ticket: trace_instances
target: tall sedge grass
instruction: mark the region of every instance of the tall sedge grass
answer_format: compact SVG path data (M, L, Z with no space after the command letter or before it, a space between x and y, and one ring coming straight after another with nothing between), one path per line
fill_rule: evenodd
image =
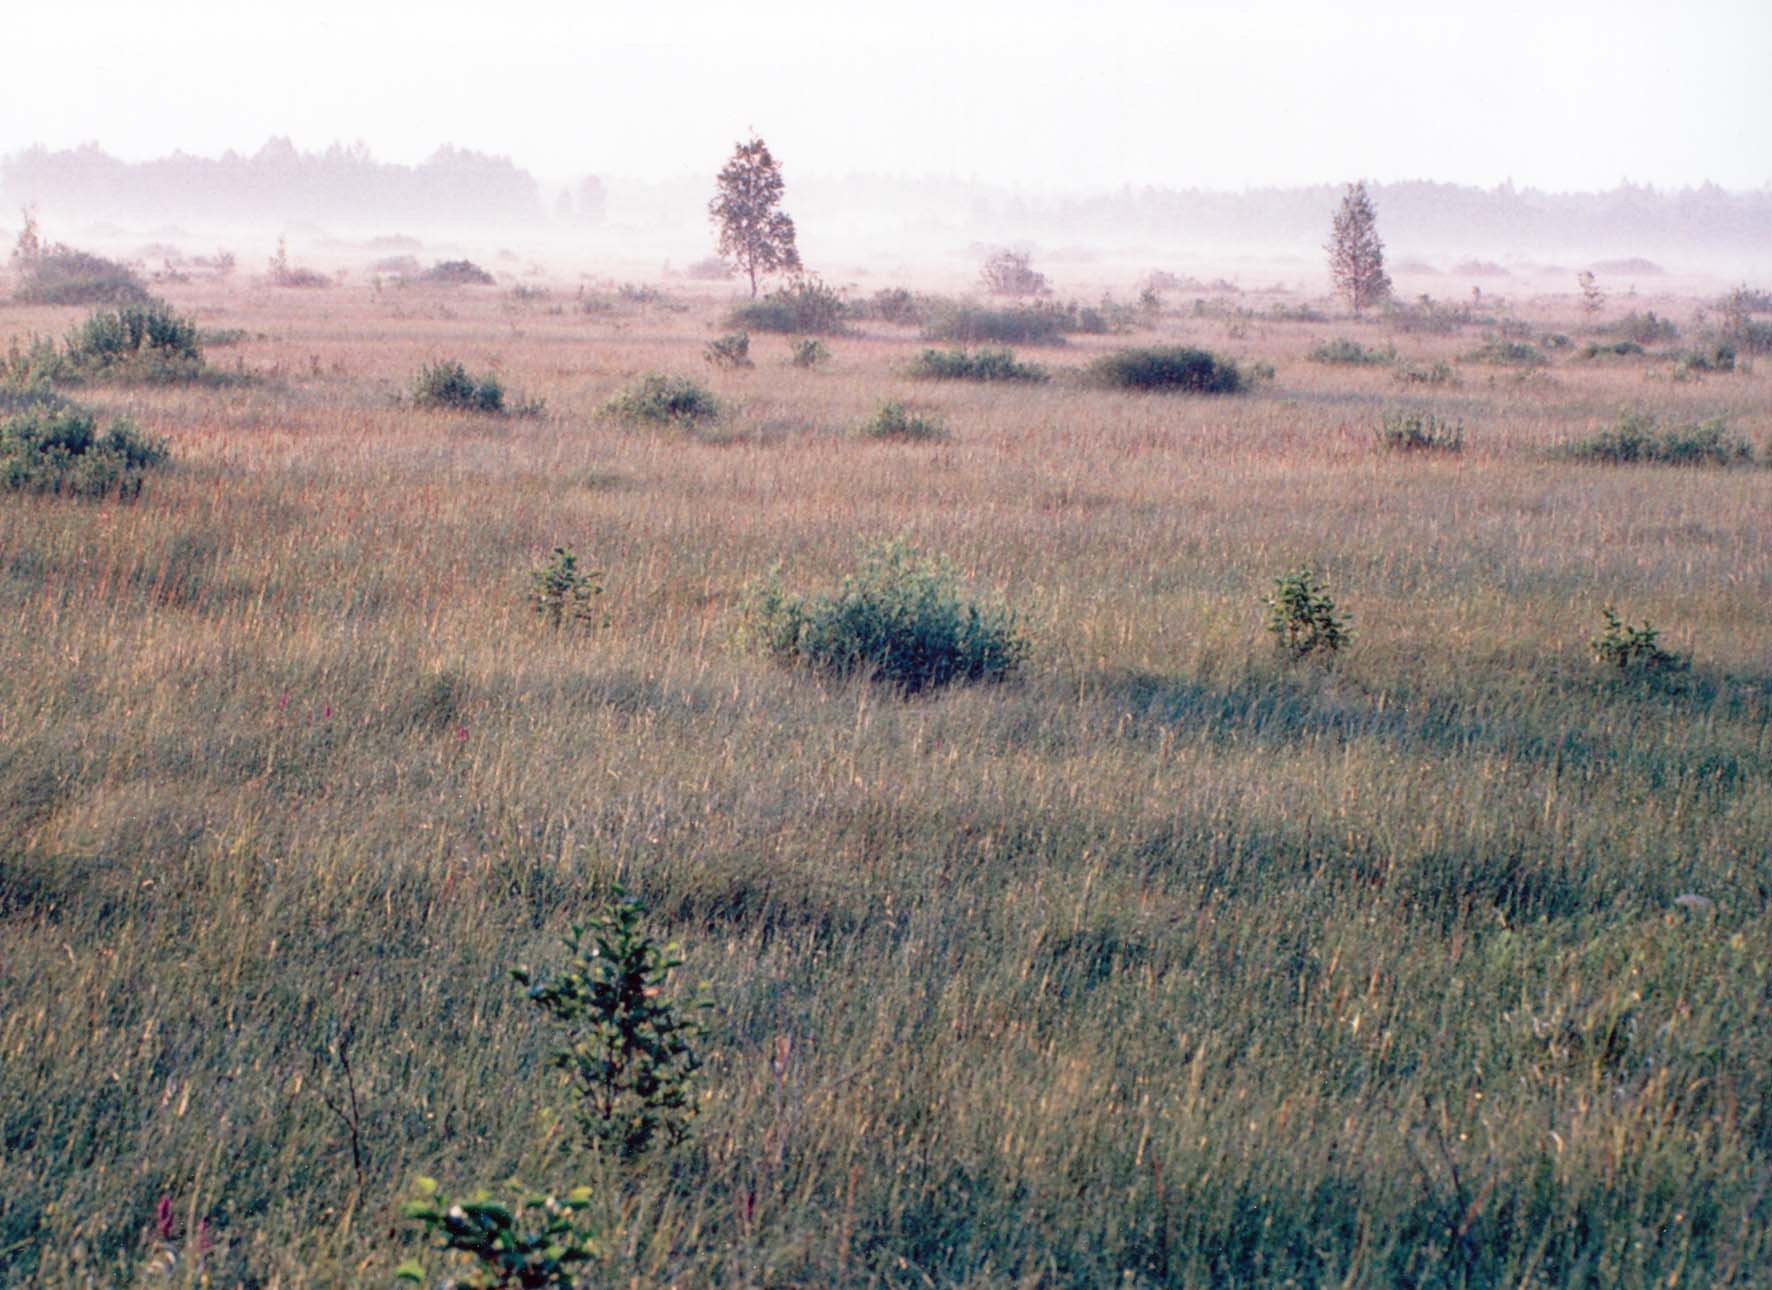
M911 387L900 373L917 340L853 338L830 373L710 374L724 436L639 436L597 415L637 372L694 363L717 299L631 332L593 315L530 318L517 341L491 297L424 319L337 289L318 300L194 294L180 309L232 306L251 336L233 351L259 384L92 393L170 442L173 463L128 507L0 498L0 1284L135 1285L162 1250L156 1207L170 1197L180 1265L224 1285L378 1284L398 1261L394 1209L413 1177L596 1184L608 1280L631 1284L1649 1284L1755 1284L1772 1260L1768 852L1772 826L1772 576L1762 471L1599 470L1548 454L1628 401L1678 425L1718 416L1760 446L1772 431L1766 376L1752 371L1681 384L1558 359L1544 381L1486 369L1411 403L1472 428L1463 454L1415 458L1378 451L1370 430L1395 394L1387 375L1306 361L1336 324L1273 324L1241 352L1207 323L1170 322L1150 339L1276 362L1276 382L1233 400L1156 400L1084 385ZM558 955L558 935L619 880L645 898L715 1000L696 1140L671 1163L607 1178L555 1150L565 1134L543 1036L506 969ZM859 540L903 533L1015 607L1031 647L1014 682L903 699L886 687L780 670L730 647L740 589L778 561L812 587L851 572ZM495 348L511 381L547 397L548 417L493 425L413 415L388 398L434 352L484 368ZM1322 569L1358 630L1332 670L1286 664L1264 635L1261 596L1283 570ZM535 553L565 544L604 574L607 631L553 633L526 604ZM1587 657L1605 603L1695 659L1679 690L1620 683ZM844 429L912 388L950 427L940 444L860 445ZM1403 362L1452 361L1470 339L1409 338Z

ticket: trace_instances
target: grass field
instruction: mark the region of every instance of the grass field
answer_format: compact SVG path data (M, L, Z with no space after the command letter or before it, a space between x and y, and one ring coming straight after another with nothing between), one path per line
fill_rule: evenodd
M702 363L731 300L706 287L584 312L570 287L522 299L498 288L278 290L244 283L171 288L177 307L242 336L207 359L249 383L81 386L73 396L169 438L172 458L130 503L0 495L0 1285L385 1285L417 1237L397 1221L411 1179L595 1186L599 1285L1772 1285L1772 426L1772 363L1680 381L1664 357L1496 366L1466 360L1485 333L1395 334L1383 323L1212 316L1175 297L1135 333L1017 351L1054 374L1046 384L912 380L916 328L860 322L814 370L787 366L792 337L753 334L746 371ZM621 882L644 899L712 1000L695 1137L676 1153L625 1169L573 1152L547 1033L508 969L561 961L560 937ZM772 567L796 590L834 585L868 543L899 535L952 559L973 591L1014 608L1031 648L1016 680L917 695L780 668L733 646L742 591ZM1730 469L1584 464L1557 454L1626 408L1678 425L1722 417L1758 459ZM1119 345L1184 343L1276 370L1247 393L1213 397L1117 393L1072 378ZM1352 633L1333 666L1281 658L1262 627L1273 579L1303 565L1326 576ZM546 407L525 418L419 412L397 396L436 359L456 359ZM526 604L530 573L562 544L603 575L605 626L551 631ZM723 407L700 429L627 427L601 410L646 371L695 375ZM1608 603L1693 661L1670 682L1613 675L1589 656ZM1463 423L1460 453L1383 452L1376 431L1399 408ZM911 443L856 433L885 399L940 419L946 437ZM0 305L0 335L66 331L84 312ZM1575 296L1520 306L1532 333L1582 330ZM1312 349L1338 337L1398 351L1396 363L1313 363ZM1396 367L1440 362L1451 381L1401 384Z

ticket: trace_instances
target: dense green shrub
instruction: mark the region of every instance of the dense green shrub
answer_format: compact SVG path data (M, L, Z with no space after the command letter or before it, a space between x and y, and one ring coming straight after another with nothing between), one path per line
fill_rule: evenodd
M1054 307L1038 305L1021 305L1005 307L989 307L967 302L949 302L936 307L924 324L924 338L969 345L987 342L1014 344L1062 344L1068 321L1066 313Z
M1315 653L1334 654L1346 643L1347 631L1326 585L1310 569L1298 569L1276 578L1274 590L1263 600L1269 610L1267 630L1274 635L1280 648L1293 659L1300 659Z
M1465 356L1467 361L1501 366L1543 366L1549 361L1540 349L1529 342L1496 338L1492 338Z
M847 310L840 291L827 285L816 275L804 275L765 295L762 299L745 304L732 311L728 318L728 326L767 332L819 335L841 335L846 329Z
M65 345L70 361L87 371L127 365L176 370L203 364L198 331L194 320L174 314L165 301L153 300L91 315L70 334Z
M414 379L411 390L414 407L427 410L460 411L499 413L504 411L504 389L495 375L489 373L477 379L471 376L458 360L441 360L423 366Z
M907 374L917 378L943 380L1002 381L1036 383L1049 380L1049 373L1039 365L1019 363L1010 349L987 349L975 351L924 349L911 364Z
M146 438L129 420L117 420L101 434L93 413L41 391L10 395L0 401L0 414L8 414L0 426L0 487L10 491L62 494L84 497L115 496L129 499L140 493L143 471L168 459L165 441Z
M737 332L711 340L704 348L704 359L712 366L733 369L752 368L754 364L749 355L749 335L745 332Z
M955 682L999 681L1016 673L1028 650L1013 613L1001 607L982 607L961 597L958 574L947 560L925 556L901 538L868 549L859 572L845 578L836 590L807 598L785 592L774 575L747 591L740 637L775 660L840 676L867 675L910 693Z
M929 440L944 438L946 434L945 426L938 419L913 412L903 402L885 400L859 428L859 433L866 437L880 439Z
M1312 361L1328 364L1363 365L1385 365L1395 362L1397 355L1394 346L1369 348L1350 338L1339 337L1316 344L1310 352L1309 357Z
M1117 351L1104 356L1090 365L1089 374L1096 383L1113 388L1221 394L1239 392L1247 383L1235 364L1199 349L1188 347L1145 347Z
M1376 433L1379 446L1392 451L1422 451L1457 452L1462 450L1464 434L1462 422L1454 423L1424 412L1414 411L1387 411L1383 415L1381 424Z
M468 259L448 261L439 261L421 275L421 280L426 283L441 285L495 285L495 279L493 275Z
M1660 427L1655 417L1645 411L1626 412L1615 427L1578 440L1563 449L1562 454L1574 460L1612 464L1728 465L1752 461L1754 448L1743 438L1730 433L1724 418L1718 417L1701 423Z
M719 406L713 394L691 378L650 372L616 397L606 407L607 414L622 421L663 425L692 425L718 416Z

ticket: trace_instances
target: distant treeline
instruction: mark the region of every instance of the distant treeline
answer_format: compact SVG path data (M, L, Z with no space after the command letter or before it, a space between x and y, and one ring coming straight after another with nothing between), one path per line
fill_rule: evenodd
M36 146L0 161L0 195L12 207L30 204L134 224L191 220L340 223L398 221L401 226L540 222L545 214L537 180L508 159L444 145L416 167L374 160L365 144L334 145L323 152L301 152L286 138L273 138L250 157L231 151L216 159L181 153L135 164L109 156L96 143L58 152Z

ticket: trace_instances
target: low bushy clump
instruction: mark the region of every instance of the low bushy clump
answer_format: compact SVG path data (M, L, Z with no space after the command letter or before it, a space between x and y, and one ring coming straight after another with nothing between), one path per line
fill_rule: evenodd
M1736 369L1737 357L1735 348L1727 342L1717 341L1712 343L1680 351L1675 357L1679 372L1688 374L1720 372L1732 372Z
M711 340L704 348L704 358L710 365L721 368L738 369L752 368L754 364L749 355L749 335L745 332L737 332Z
M137 365L164 370L203 364L195 320L175 314L164 301L151 300L122 307L114 311L94 313L69 335L66 346L68 358L82 369L91 370L130 365Z
M1052 289L1047 276L1032 268L1030 253L1002 250L988 257L981 269L980 280L985 289L993 295L1022 297L1051 295Z
M1488 341L1466 355L1466 361L1494 365L1532 367L1546 365L1549 360L1539 348L1529 342L1496 338Z
M268 274L271 284L277 287L303 289L323 288L331 285L330 279L318 272L299 266L293 265L289 259L285 239L279 238L276 251L268 263Z
M649 373L616 397L606 407L607 413L616 419L628 422L661 425L692 425L717 417L719 409L717 401L712 393L693 379L676 375Z
M1731 434L1724 419L1717 417L1701 423L1660 427L1651 413L1637 411L1625 413L1615 427L1574 442L1563 449L1563 455L1573 460L1609 464L1728 465L1752 461L1753 447L1741 436Z
M124 305L115 310L95 313L71 330L60 348L49 337L33 337L22 347L15 337L0 368L0 383L17 390L39 384L73 384L88 380L162 382L200 379L204 374L204 361L196 322L175 314L164 302L150 299L142 303Z
M1214 394L1235 393L1245 388L1246 382L1235 364L1205 351L1190 347L1145 347L1121 350L1104 356L1090 365L1089 374L1095 382L1107 387L1137 390L1174 391Z
M1595 329L1599 334L1616 337L1635 342L1640 346L1678 339L1680 333L1678 327L1672 320L1658 317L1652 310L1642 315L1633 310L1623 318L1613 321Z
M421 280L426 283L441 285L495 285L495 279L492 274L467 259L448 261L439 261L421 275Z
M952 302L937 308L924 324L923 338L969 345L984 342L1015 344L1062 344L1068 321L1066 313L1050 306L1026 305L990 307L967 302Z
M1384 413L1376 435L1379 446L1387 450L1411 452L1421 451L1444 452L1458 452L1462 450L1464 437L1463 422L1454 423L1437 417L1430 413L1415 411L1393 411Z
M1431 385L1458 384L1458 377L1450 364L1442 360L1429 363L1404 365L1395 369L1394 378L1399 384L1410 385L1422 384Z
M128 304L148 300L148 291L137 273L127 265L61 244L49 245L40 239L34 216L27 212L26 225L12 256L19 275L13 298L20 303L54 305Z
M976 351L924 349L910 365L907 374L918 378L942 380L1002 381L1036 383L1049 380L1049 372L1037 365L1020 363L1009 349L981 349Z
M565 625L594 626L603 621L596 607L596 598L602 594L601 571L581 569L571 547L561 546L554 549L546 563L531 570L529 600L532 610L549 626L557 630Z
M896 325L914 325L921 320L922 304L916 295L907 288L881 288L857 310L861 316Z
M140 493L143 471L168 459L165 441L147 438L129 420L117 420L101 434L93 413L39 390L0 398L0 463L0 487L9 491L61 494L74 496L131 498Z
M827 285L816 275L805 275L766 295L763 299L740 306L729 315L728 325L749 330L817 335L841 335L846 329L847 310L840 291Z
M878 439L929 440L941 439L946 436L946 428L938 419L913 412L904 403L897 401L886 401L881 403L872 416L859 427L859 433L866 437Z
M1640 627L1632 627L1621 619L1613 606L1608 605L1602 608L1603 630L1588 641L1596 662L1613 668L1622 675L1650 678L1665 678L1689 669L1690 659L1666 649L1659 644L1659 630L1645 620Z
M771 658L838 676L867 675L910 693L955 682L997 681L1015 674L1028 650L1012 612L1002 607L980 605L962 598L957 571L949 561L924 555L902 538L870 548L864 555L861 568L832 592L806 597L785 593L774 575L747 592L741 636Z
M1397 355L1394 346L1387 346L1383 348L1367 347L1349 338L1338 337L1316 344L1308 354L1312 361L1328 364L1367 365L1385 365L1395 362Z
M440 360L423 366L413 381L411 393L414 406L426 410L457 411L499 413L504 411L504 389L495 375L489 373L476 379L469 374L461 362L453 360Z
M788 361L791 366L803 369L814 369L831 359L831 350L817 338L807 337L797 342L792 348Z
M1621 357L1642 357L1646 351L1641 343L1629 338L1605 343L1591 342L1583 346L1580 352L1580 357L1585 360Z

